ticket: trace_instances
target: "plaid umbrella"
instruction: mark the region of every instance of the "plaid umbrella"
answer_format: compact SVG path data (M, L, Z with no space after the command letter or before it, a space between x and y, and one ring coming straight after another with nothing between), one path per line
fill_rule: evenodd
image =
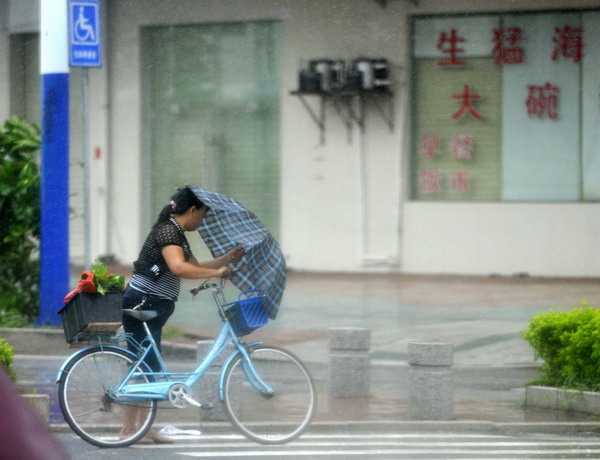
M234 273L231 279L234 285L242 291L254 289L259 289L266 295L264 304L270 318L275 319L285 287L287 276L286 264L279 245L254 214L228 196L195 187L188 186L200 200L210 208L204 217L198 231L214 257L219 257L235 247L242 246L246 252L243 258L237 263L232 265Z

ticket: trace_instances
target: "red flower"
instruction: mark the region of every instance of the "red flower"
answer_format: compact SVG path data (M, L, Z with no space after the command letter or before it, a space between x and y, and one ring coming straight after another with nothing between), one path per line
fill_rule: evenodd
M77 288L70 292L64 299L65 303L69 302L77 292L96 293L104 295L108 292L123 291L125 279L123 275L114 275L109 272L108 269L101 261L97 260L95 264L92 265L92 271L83 271L80 280L78 280Z
M94 274L90 271L83 271L81 278L78 282L78 287L80 291L84 292L93 293L97 292L96 286L93 280Z
M69 302L80 290L81 289L77 288L68 293L67 296L64 298L64 302L65 304Z

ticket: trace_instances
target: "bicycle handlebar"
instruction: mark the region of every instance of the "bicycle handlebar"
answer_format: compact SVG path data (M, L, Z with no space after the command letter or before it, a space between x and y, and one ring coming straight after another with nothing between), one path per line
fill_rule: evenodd
M200 285L190 290L190 292L194 297L200 292L207 289L211 289L215 290L220 291L223 289L226 279L227 278L221 278L219 284L213 282L207 281Z

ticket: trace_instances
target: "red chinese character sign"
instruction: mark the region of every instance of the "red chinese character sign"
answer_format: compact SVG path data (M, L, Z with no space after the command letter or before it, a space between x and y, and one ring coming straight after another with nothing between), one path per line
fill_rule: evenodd
M447 182L447 187L450 193L455 194L464 194L471 191L471 182L472 172L461 169L445 172L440 169L424 169L419 172L419 191L429 195L440 194L445 191L444 182ZM443 177L447 177L445 181Z
M471 174L469 171L461 170L457 170L450 173L450 192L455 193L462 194L471 191L471 182L470 180Z
M456 135L452 137L449 146L455 160L471 160L471 153L473 149L473 136L461 135Z
M554 147L549 139L568 137L568 146L574 145L571 139L581 135L571 128L577 105L585 98L587 111L590 100L600 108L600 93L597 81L589 78L582 86L582 75L590 75L591 61L582 66L584 59L592 59L593 40L589 23L575 13L553 12L551 18L544 15L494 14L467 17L416 18L414 55L415 59L415 125L412 191L417 199L436 200L502 200L504 187L520 187L517 180L506 181L505 164L518 165L521 154L536 155L537 162Z
M471 182L472 172L462 169L453 169L459 165L458 161L471 161L473 149L473 135L454 135L448 143L448 150L442 150L440 135L433 133L428 133L421 136L421 144L420 155L427 158L428 162L438 163L437 158L447 158L437 167L426 167L420 170L418 180L419 192L425 195L441 195L448 192L454 195L461 195L471 191Z
M440 169L427 169L425 170L421 170L419 174L419 190L422 192L427 194L440 193L442 192L442 177Z
M574 63L578 63L582 60L583 54L583 27L573 27L566 25L560 29L559 27L555 28L555 33L552 39L555 45L552 55L552 60L557 62L559 56L565 58L572 59Z
M460 60L459 56L465 51L464 49L459 47L459 44L466 41L465 38L458 36L456 29L451 29L449 33L445 31L441 31L437 44L437 49L446 55L447 55L447 59L438 61L438 66L463 66L467 65L467 61Z
M468 113L469 115L478 120L479 120L483 117L474 109L472 101L480 99L482 97L478 94L473 92L472 93L469 85L465 84L464 87L463 93L459 94L453 94L451 98L460 100L461 104L458 110L452 115L452 119L458 120Z
M503 29L493 29L493 36L494 46L492 52L494 59L494 63L499 64L517 64L525 62L524 49L519 44L523 39L522 29L518 27L508 27Z
M527 110L527 115L533 117L541 119L545 118L554 119L558 119L558 98L559 88L546 81L545 85L527 85L528 93L525 103Z
M421 136L421 145L420 154L426 156L431 159L435 156L440 155L440 140L439 136L435 134L428 133Z

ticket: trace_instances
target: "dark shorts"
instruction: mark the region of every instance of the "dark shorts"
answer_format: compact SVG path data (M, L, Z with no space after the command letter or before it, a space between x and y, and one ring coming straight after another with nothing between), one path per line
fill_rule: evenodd
M142 310L152 310L158 313L158 317L146 322L159 350L161 350L161 341L162 329L165 324L174 311L175 305L174 301L149 295L141 292L128 286L125 291L123 297L123 309L130 309L143 302ZM123 316L123 326L126 333L132 334L133 338L136 342L141 343L146 336L142 322L128 316ZM161 369L159 362L155 353L151 352L146 358L145 361L152 371L160 373ZM128 344L128 348L132 351L136 352L137 350L133 344Z

